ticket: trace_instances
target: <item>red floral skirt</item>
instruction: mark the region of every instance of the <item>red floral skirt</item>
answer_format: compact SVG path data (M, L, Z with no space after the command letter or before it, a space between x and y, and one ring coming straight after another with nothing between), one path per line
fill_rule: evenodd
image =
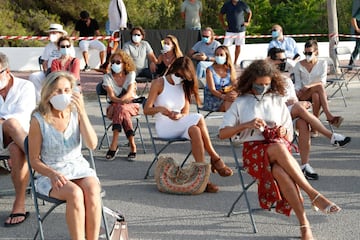
M243 161L244 169L253 177L257 179L258 187L258 195L260 206L264 209L270 209L276 202L276 212L284 214L289 216L292 208L290 206L287 200L282 196L279 188L276 181L273 176L271 170L271 166L267 154L267 148L272 144L265 141L253 141L251 142L245 142L243 145ZM284 143L291 152L291 147L289 143L285 142Z

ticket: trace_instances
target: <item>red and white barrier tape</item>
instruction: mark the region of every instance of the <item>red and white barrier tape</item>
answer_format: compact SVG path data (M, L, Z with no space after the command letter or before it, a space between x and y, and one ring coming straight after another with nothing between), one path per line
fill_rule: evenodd
M335 34L333 33L331 34L294 34L286 35L284 36L291 37L334 37L338 36L339 37L356 38L360 38L360 35L339 34ZM49 36L0 36L0 41L1 39L6 40L41 40L41 41L45 40L49 40ZM93 36L89 37L69 37L73 40L119 40L119 38L114 39L113 37L109 36ZM252 39L259 38L270 38L273 36L269 35L248 35L243 37L244 38ZM215 36L216 39L233 38L240 38L237 36L227 36L221 35L223 36Z

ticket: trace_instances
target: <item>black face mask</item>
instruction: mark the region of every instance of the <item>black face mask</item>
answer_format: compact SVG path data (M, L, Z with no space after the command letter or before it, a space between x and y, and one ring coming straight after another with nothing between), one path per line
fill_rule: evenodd
M283 63L278 64L279 68L280 71L284 72L285 71L286 63L287 62L283 62Z

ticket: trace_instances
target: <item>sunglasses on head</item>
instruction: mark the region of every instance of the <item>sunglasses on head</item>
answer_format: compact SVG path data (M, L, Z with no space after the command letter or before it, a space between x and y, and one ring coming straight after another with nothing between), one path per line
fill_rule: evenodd
M116 60L112 60L111 63L114 64L115 63L119 65L121 63L123 63L119 60L114 61Z
M60 48L70 48L72 46L70 45L60 45Z
M307 52L305 51L303 52L305 56L310 56L314 53L312 52Z

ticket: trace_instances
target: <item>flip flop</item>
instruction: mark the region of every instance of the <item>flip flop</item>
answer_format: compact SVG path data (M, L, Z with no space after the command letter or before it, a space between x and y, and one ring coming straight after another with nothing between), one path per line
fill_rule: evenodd
M116 149L117 150L111 150L109 149L106 154L106 160L111 161L115 159L115 157L119 150L118 146Z
M22 223L29 217L30 213L28 212L24 213L12 213L7 217L10 218L10 222L9 223L5 222L4 223L4 227L12 227L18 225ZM18 217L23 217L25 218L21 221L15 223L11 223L12 219Z

